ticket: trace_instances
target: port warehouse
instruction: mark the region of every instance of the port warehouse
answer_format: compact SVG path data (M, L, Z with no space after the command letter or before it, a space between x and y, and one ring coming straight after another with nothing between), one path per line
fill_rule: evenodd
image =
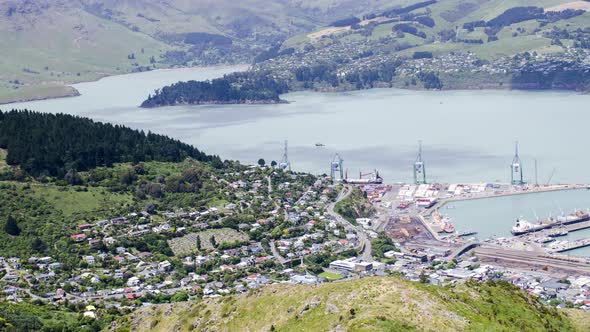
M433 206L440 198L450 198L471 193L482 193L491 188L496 189L502 188L500 184L486 183L480 183L478 184L451 184L447 185L441 184L431 184L409 185L405 185L401 186L398 192L397 197L400 201L404 201L408 202L415 201L418 205L428 207Z

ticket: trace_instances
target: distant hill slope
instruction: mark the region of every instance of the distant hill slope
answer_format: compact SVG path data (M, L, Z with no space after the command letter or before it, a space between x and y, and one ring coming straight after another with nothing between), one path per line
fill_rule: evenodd
M191 302L152 306L141 309L122 319L112 331L187 331L198 330L221 331L445 331L583 331L588 321L588 313L573 312L574 319L564 312L546 307L506 282L492 283L471 283L450 288L427 286L393 277L372 278L316 285L275 285L256 290L247 295L205 300L199 303Z
M357 57L370 61L371 53L396 54L409 57L415 52L429 52L435 55L469 51L486 61L502 56L525 52L544 54L561 52L574 45L590 45L590 32L583 30L590 25L590 13L564 19L528 20L495 27L476 26L466 29L465 24L484 21L489 23L507 10L515 7L532 6L554 10L590 9L583 1L557 0L540 0L533 3L525 0L453 0L435 1L413 0L205 0L195 1L173 0L10 0L0 2L0 38L4 52L0 67L0 103L23 100L75 95L76 90L66 87L69 83L92 80L103 76L175 66L186 66L228 63L250 63L258 56L280 45L275 54L291 54L295 49L307 56L315 51L321 58L342 57L332 50L340 45L349 56L353 50L363 50ZM341 26L348 20L363 20L358 26ZM262 60L272 57L273 51L262 56ZM570 34L566 41L563 30Z
M250 62L257 53L292 36L327 24L334 19L369 10L380 5L390 5L404 1L308 0L202 0L198 1L166 0L10 0L0 2L0 38L4 52L0 64L0 103L21 100L72 95L77 92L64 86L68 83L93 80L103 76L177 65Z

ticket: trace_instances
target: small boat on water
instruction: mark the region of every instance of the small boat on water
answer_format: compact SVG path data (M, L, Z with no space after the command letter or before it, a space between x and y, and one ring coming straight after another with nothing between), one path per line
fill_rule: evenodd
M563 228L557 228L559 229L552 230L548 235L548 236L553 238L558 237L565 236L569 233L567 229Z
M535 242L544 244L549 243L553 241L554 241L554 239L550 237L542 237L544 238L537 239Z
M466 231L458 232L457 235L459 237L463 237L472 235L476 235L477 233L477 231L468 230Z
M315 146L318 147L323 147L326 146L322 143L316 143Z

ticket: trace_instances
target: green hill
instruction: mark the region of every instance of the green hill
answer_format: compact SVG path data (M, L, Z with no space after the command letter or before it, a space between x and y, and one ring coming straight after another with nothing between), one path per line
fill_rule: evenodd
M351 281L327 283L315 286L303 285L275 285L252 291L248 294L194 302L150 306L139 310L120 320L112 331L185 331L200 330L223 331L443 331L584 331L588 326L588 314L577 311L568 312L547 308L515 287L505 282L469 283L452 287L437 287L403 280L396 277L370 277Z
M220 186L211 178L211 174L222 173L224 167L242 167L231 162L223 162L217 157L208 155L191 146L164 136L133 130L125 127L95 122L89 119L60 114L51 114L26 111L13 111L4 113L0 111L0 203L0 223L3 228L8 219L15 219L18 230L0 232L0 257L51 254L67 263L76 261L78 248L73 248L69 236L77 232L76 226L83 221L92 222L141 210L148 202L167 210L179 206L208 206L219 200Z
M373 1L338 0L332 1L229 0L183 1L128 0L124 1L107 0L51 1L16 0L0 2L0 38L4 50L0 68L0 103L21 100L73 95L77 92L65 86L70 83L93 80L103 76L177 65L198 65L224 63L249 63L257 53L294 35L308 31L354 12L363 12L372 8ZM217 45L209 39L185 38L195 33L228 38L232 44Z
M498 27L497 31L481 27L463 29L465 23L493 20L510 8L532 5L549 10L581 8L588 10L590 6L568 0L516 1L490 0L473 1L463 0L428 1L414 0L371 1L339 0L251 0L239 1L221 0L194 1L116 0L40 1L17 0L0 3L0 40L5 51L0 66L0 103L22 100L74 95L78 92L66 86L72 83L97 79L103 76L175 66L186 66L228 63L251 63L257 55L277 45L282 45L282 51L292 48L312 53L322 50L317 56L342 58L333 45L350 46L343 54L354 55L350 50L362 50L365 58L368 49L375 53L410 55L417 51L431 52L436 55L469 51L484 60L492 60L500 56L524 52L550 54L562 52L572 45L589 45L590 35L585 29L590 23L590 13L564 19L533 19ZM331 23L353 17L361 18L374 17L371 21L363 21L359 27L332 27ZM393 33L392 28L401 22L417 28L420 36L409 33Z

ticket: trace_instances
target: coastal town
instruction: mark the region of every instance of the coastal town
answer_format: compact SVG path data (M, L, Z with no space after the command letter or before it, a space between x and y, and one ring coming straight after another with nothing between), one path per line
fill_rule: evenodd
M478 51L467 48L450 52L441 52L436 50L453 49L458 41L433 38L429 47L418 47L410 41L387 35L368 39L348 38L345 32L333 40L325 36L304 49L290 49L276 57L254 65L253 71L259 73L271 73L272 77L278 80L288 82L294 87L300 89L314 88L321 91L345 90L374 87L394 87L407 88L418 87L422 77L421 73L435 73L443 81L443 86L424 86L428 88L465 89L474 88L506 88L529 89L535 86L532 81L520 82L516 78L527 72L545 73L546 78L560 71L570 72L574 75L587 72L590 65L590 49L554 38L555 30L537 32L534 36L553 40L551 46L544 51L519 52L510 55L484 56ZM302 74L303 68L308 68L308 73Z
M514 242L540 238L531 234L515 239L489 239L479 242L472 236L478 232L457 232L449 219L441 214L438 208L449 202L490 197L583 188L587 186L546 185L541 187L517 184L383 184L378 175L365 179L338 179L336 174L315 177L291 172L279 167L257 165L216 180L224 189L227 204L199 210L154 211L153 207L104 220L78 224L67 237L78 252L78 261L66 263L52 257L2 257L1 281L4 299L16 303L29 300L62 305L74 303L85 306L84 317L95 318L97 308L133 309L154 303L182 301L193 298L212 298L244 292L271 284L282 283L312 284L338 281L369 276L398 275L413 281L442 285L466 281L506 280L556 307L577 307L590 310L590 261L541 251L524 264L504 259L496 251L516 251ZM255 212L256 218L242 217L245 210ZM553 260L545 263L534 263L542 257Z

